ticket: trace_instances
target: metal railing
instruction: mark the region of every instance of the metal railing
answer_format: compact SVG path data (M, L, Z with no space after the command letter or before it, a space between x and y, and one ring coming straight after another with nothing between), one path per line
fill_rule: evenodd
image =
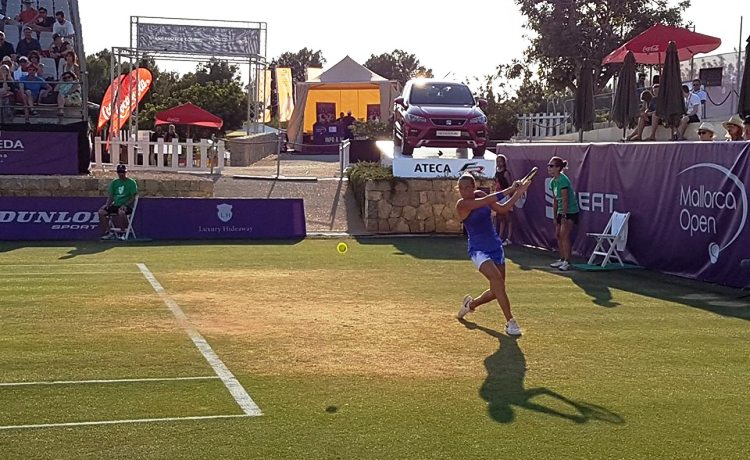
M343 178L346 172L350 165L350 149L351 143L349 139L344 139L339 145L339 161L340 165L339 172L339 177Z
M117 139L112 139L108 142L98 138L94 138L94 167L105 169L121 163L133 169L162 171L217 172L221 172L223 168L226 149L223 140L211 141L205 138L196 143L191 140L184 142L173 141L165 144L161 138L158 142L140 141L125 141Z

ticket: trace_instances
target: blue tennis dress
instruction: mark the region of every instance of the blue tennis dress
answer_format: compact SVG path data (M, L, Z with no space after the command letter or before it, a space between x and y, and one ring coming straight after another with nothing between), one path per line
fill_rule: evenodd
M465 228L468 234L468 254L475 266L479 268L485 261L490 260L497 264L505 264L504 251L502 242L497 234L491 219L491 212L489 206L483 206L483 207L472 210L469 215L463 222Z

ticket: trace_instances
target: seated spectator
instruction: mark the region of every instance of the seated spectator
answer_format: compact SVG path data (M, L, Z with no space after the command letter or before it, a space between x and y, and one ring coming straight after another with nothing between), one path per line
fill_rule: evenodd
M17 93L19 89L18 85L13 79L11 73L10 68L7 64L7 61L4 57L1 65L0 63L0 121L4 122L8 122L14 118L14 107Z
M53 34L52 37L53 41L48 51L49 57L55 59L57 65L59 59L63 59L67 42L63 42L62 37L58 34Z
M702 122L697 131L700 141L713 141L715 138L715 129L712 124L706 122Z
M28 25L33 24L38 15L38 11L33 8L33 4L32 0L22 0L22 10L19 15L15 16L15 21L19 24L24 25Z
M626 141L638 141L642 140L642 134L645 126L652 126L652 115L656 109L656 99L649 90L645 90L641 95L641 105L637 128L626 139Z
M65 62L62 67L61 71L62 73L69 72L73 73L77 79L80 78L80 67L77 60L77 54L71 50L64 53Z
M77 82L74 74L70 72L65 72L61 78L63 82L58 84L56 88L58 94L57 98L58 108L58 116L64 116L64 107L82 107L82 99L80 89L80 84Z
M36 51L41 52L41 46L38 40L32 36L32 30L30 26L25 26L23 32L24 37L19 42L16 47L16 54L20 56L28 56L32 51Z
M638 75L638 79L636 83L636 89L639 95L641 95L645 90L646 92L646 74L644 73L639 73Z
M19 81L28 74L27 70L30 63L29 59L24 56L18 57L18 62L12 70L13 72L13 78L17 81Z
M32 112L36 117L37 113L33 109L34 105L39 102L40 98L45 97L52 88L47 82L37 75L37 67L31 63L27 69L28 75L20 79L26 98L26 104L25 113L28 122L29 114L29 110L32 109Z
M40 63L40 59L41 57L39 53L40 52L34 51L29 54L28 59L29 57L29 62L37 67L39 76L44 75L44 65Z
M744 118L744 136L745 140L750 141L750 115L749 115Z
M55 19L48 15L47 9L44 7L40 7L38 10L38 15L32 24L29 24L32 29L38 34L41 32L51 32Z
M73 37L75 33L72 23L66 19L63 11L57 11L55 14L56 21L53 25L53 32L59 35L64 38Z
M656 114L656 110L659 87L660 87L658 83L655 83L652 88L653 96L649 104L648 109L645 114L645 123L651 125L651 131L650 136L646 139L649 141L655 141L657 131L660 125L660 118ZM658 77L658 75L653 78Z
M15 58L15 50L14 45L9 42L5 41L5 33L2 31L0 31L0 59L7 57Z
M117 164L117 171L118 178L113 180L108 189L108 195L106 203L99 210L100 227L103 235L101 238L106 240L115 239L116 236L110 232L108 216L114 215L114 222L118 228L127 228L127 215L131 213L133 204L138 193L138 189L136 181L127 177L127 168L125 164Z
M738 115L733 115L730 119L721 125L727 130L727 140L732 141L743 141L744 122L742 118Z
M680 123L673 135L673 139L682 141L685 140L684 134L689 123L699 123L700 121L698 114L701 104L700 97L696 94L691 92L686 84L682 86L682 91L684 99L684 104L686 108L686 114L681 118Z
M696 78L692 83L691 93L695 94L700 98L701 104L705 104L708 96L706 92L703 88L702 83L700 79Z

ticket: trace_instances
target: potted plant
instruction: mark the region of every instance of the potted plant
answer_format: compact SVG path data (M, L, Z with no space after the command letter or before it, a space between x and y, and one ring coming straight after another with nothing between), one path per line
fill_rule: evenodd
M379 121L370 120L366 121L355 121L351 127L353 138L351 141L350 154L350 162L355 163L359 161L380 162L380 151L376 145L376 141L383 140L391 140L391 136L393 128L391 122L387 121Z

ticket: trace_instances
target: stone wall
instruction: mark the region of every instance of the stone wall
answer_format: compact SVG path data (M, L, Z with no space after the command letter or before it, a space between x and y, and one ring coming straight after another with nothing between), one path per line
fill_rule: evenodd
M398 179L393 182L389 181L366 181L364 203L362 211L364 223L367 231L381 233L462 233L462 227L455 212L455 204L460 196L455 179L418 180L414 179ZM478 181L478 187L491 187L491 181Z
M278 143L276 134L268 133L264 134L251 135L243 138L227 139L225 144L230 153L230 166L248 166L268 156L277 153Z
M0 176L0 196L106 196L109 185L114 177L68 176ZM134 177L139 185L139 196L166 197L212 197L214 190L214 182L210 179L192 176L161 178L139 178L137 172Z

